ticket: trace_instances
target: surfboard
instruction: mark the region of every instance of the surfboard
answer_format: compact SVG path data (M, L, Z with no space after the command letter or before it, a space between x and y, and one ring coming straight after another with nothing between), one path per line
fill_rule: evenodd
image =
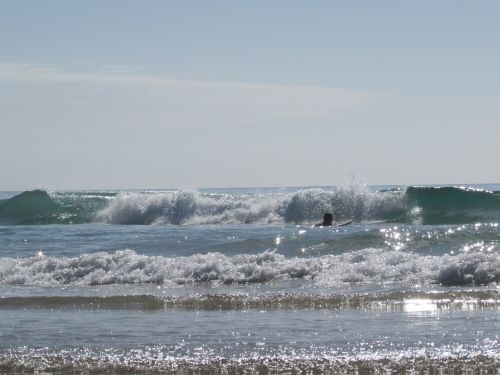
M353 223L354 219L349 219L349 220L336 224L340 227L341 226L345 226L350 224Z

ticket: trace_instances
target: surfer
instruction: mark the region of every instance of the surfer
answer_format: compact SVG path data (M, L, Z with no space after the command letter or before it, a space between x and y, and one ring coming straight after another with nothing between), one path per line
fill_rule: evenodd
M319 223L318 222L315 226L319 227L320 226L332 226L333 218L333 214L331 213L325 213L323 217L323 222Z

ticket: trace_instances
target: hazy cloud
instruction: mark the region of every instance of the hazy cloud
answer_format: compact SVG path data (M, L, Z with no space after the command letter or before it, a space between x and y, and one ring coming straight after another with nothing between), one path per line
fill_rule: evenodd
M373 94L320 87L294 86L179 80L168 79L160 76L138 74L136 69L124 66L106 67L97 72L69 72L54 66L23 64L0 64L0 81L23 86L24 101L17 101L26 106L25 110L37 111L34 104L44 102L37 108L44 107L44 114L51 107L62 116L69 106L73 116L80 111L94 111L97 118L113 117L123 125L132 121L140 121L142 126L201 126L208 124L215 126L228 126L270 124L278 125L288 119L322 119L335 117L340 109L360 104ZM41 90L45 93L43 98L37 97Z

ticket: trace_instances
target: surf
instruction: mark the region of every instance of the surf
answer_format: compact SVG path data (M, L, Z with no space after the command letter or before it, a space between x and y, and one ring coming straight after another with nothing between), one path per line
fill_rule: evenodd
M256 254L242 254L230 256L217 252L177 257L141 255L130 249L107 252L86 253L73 257L56 257L46 256L42 253L27 258L0 258L0 284L51 287L71 285L78 286L148 284L169 286L267 284L299 280L306 284L329 287L353 284L384 284L425 285L440 284L446 286L471 285L486 285L500 282L500 266L497 253L482 252L462 253L455 255L446 254L438 256L426 255L396 250L386 250L378 248L368 248L335 255L323 255L315 257L286 257L275 250L266 250Z
M442 187L409 187L405 189L391 189L372 191L360 183L337 188L309 188L293 191L265 189L249 192L245 189L228 192L220 191L134 191L108 192L52 192L41 190L26 191L0 202L0 225L28 225L102 223L122 225L196 225L219 224L260 224L279 223L292 224L317 223L326 211L332 213L336 223L350 221L368 223L374 221L391 223L438 224L460 224L500 220L500 192L448 186Z

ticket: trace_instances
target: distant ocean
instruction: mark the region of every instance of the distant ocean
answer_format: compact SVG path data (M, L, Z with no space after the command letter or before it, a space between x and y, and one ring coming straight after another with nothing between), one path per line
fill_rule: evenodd
M353 183L340 187L215 189L188 191L50 191L0 192L0 373L200 373L205 374L330 373L500 373L500 185L369 186ZM315 227L326 211L334 215L333 227ZM336 225L352 218L354 223L344 226Z

